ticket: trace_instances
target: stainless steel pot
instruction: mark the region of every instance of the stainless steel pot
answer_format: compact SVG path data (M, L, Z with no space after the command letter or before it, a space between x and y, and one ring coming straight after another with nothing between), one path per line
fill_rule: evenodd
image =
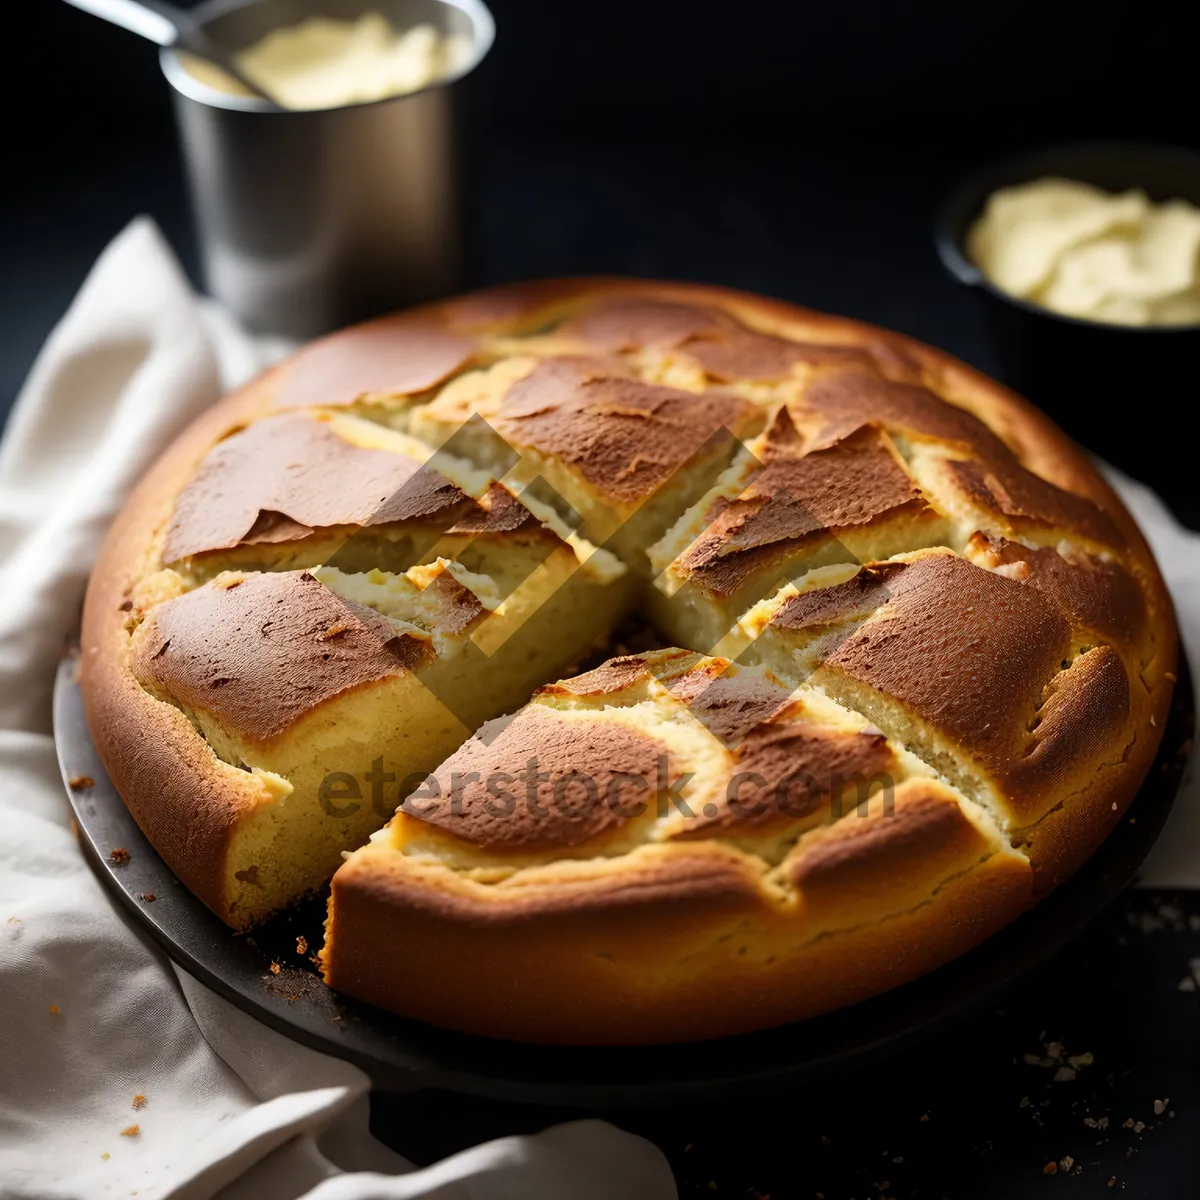
M260 331L306 338L379 312L452 292L464 285L465 263L460 95L463 80L488 52L494 37L493 19L481 0L212 0L193 11L214 39L239 50L272 30L317 14L351 20L370 10L384 14L399 31L423 22L470 39L475 51L457 74L411 95L329 110L284 112L257 100L214 91L188 73L171 49L161 52L162 70L172 85L209 290L249 326Z

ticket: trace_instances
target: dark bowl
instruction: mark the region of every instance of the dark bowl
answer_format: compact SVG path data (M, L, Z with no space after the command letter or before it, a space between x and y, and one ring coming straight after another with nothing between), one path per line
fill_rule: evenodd
M969 228L994 190L1048 176L1066 177L1116 192L1138 186L1155 201L1182 198L1200 206L1200 154L1185 148L1128 143L1091 142L1040 149L988 166L966 180L945 200L937 218L935 236L938 253L947 271L979 297L1002 380L1046 411L1080 443L1159 490L1178 507L1194 508L1196 455L1171 412L1194 405L1200 373L1200 326L1130 327L1063 316L1008 295L990 283L963 250Z

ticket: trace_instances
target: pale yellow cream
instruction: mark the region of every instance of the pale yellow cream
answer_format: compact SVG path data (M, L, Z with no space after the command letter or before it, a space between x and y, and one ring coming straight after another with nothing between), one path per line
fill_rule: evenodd
M1066 315L1105 322L1144 326L1200 323L1200 208L1180 199L1155 204L1140 189L1113 195L1090 185L1064 179L1048 178L994 192L968 235L967 251L991 282L1008 293Z
M431 24L422 24L398 34L379 13L369 13L352 22L313 17L296 26L276 29L236 57L243 74L284 107L295 109L326 109L405 95L436 82L465 66L472 53L472 41L466 36L440 34ZM186 53L179 58L187 71L207 86L234 95L248 95L247 90L214 64Z

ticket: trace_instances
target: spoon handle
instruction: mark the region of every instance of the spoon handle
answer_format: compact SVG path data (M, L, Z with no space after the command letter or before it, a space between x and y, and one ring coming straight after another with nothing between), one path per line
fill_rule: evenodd
M174 46L189 51L220 66L252 95L278 108L273 97L244 75L233 53L211 40L205 30L188 12L165 0L66 0L73 6L140 35L164 47Z
M75 7L90 13L164 46L173 45L185 31L181 26L180 18L192 24L186 13L167 4L162 4L155 0L66 0Z

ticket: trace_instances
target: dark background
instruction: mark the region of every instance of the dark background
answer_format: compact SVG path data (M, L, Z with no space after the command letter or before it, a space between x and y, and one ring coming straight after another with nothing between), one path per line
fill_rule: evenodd
M1002 5L872 0L712 5L671 0L492 0L499 40L476 80L480 282L569 273L610 272L699 279L748 288L889 325L936 343L987 369L995 367L971 300L945 276L933 252L930 227L939 198L965 172L1005 152L1055 140L1118 136L1194 145L1199 137L1194 40L1184 34L1182 4L1083 5L1076 0L1014 0ZM672 1158L685 1197L1020 1197L1049 1194L1194 1197L1200 1162L1200 994L1178 990L1190 958L1200 954L1200 899L1138 895L1115 910L1048 972L1022 987L1001 1012L988 1013L885 1065L806 1093L663 1114L616 1114L615 1119L654 1138ZM0 190L0 409L7 410L41 342L104 245L137 212L153 214L194 275L196 262L167 93L152 47L52 0L6 5L4 182ZM567 1114L434 1097L413 1101L377 1097L375 1130L413 1158L426 1160L488 1136L540 1127ZM1022 1060L1049 1040L1097 1060L1072 1084ZM1068 1154L1080 1169L1044 1176L1043 1166ZM1145 397L1139 412L1181 401ZM1153 1115L1154 1099L1169 1099L1169 1115ZM1107 1130L1083 1124L1107 1116Z
M480 283L585 271L700 279L758 290L913 332L989 369L992 364L969 300L946 279L931 249L930 228L937 201L963 172L1010 150L1059 139L1124 136L1187 144L1198 139L1194 42L1182 32L1184 5L1161 0L1122 5L1059 0L1010 0L1006 3L768 0L734 5L682 0L494 0L499 38L475 79ZM5 184L0 189L0 298L4 335L0 364L0 405L11 401L35 352L102 246L138 211L153 214L194 274L197 263L167 94L153 46L53 0L25 0L6 7L10 51L5 76Z

